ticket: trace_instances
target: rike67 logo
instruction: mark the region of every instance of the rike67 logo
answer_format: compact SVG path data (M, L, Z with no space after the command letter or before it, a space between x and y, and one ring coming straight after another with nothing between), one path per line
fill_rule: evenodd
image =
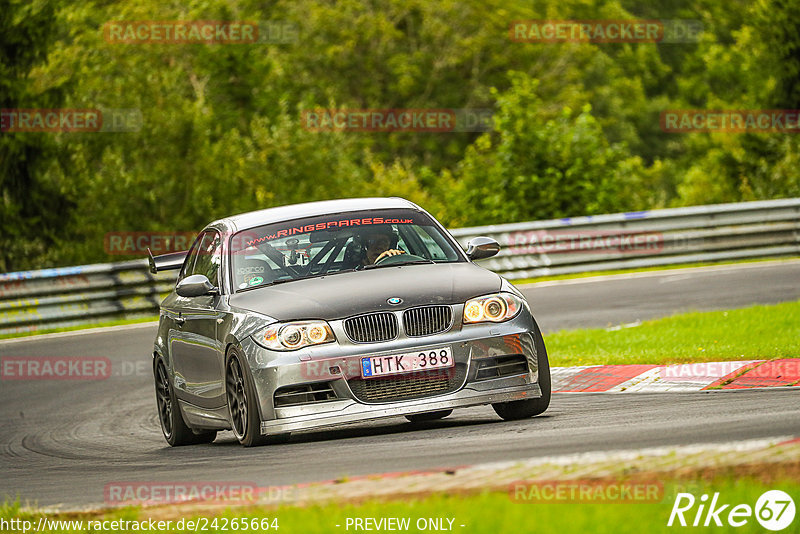
M781 531L790 526L795 518L796 510L794 500L786 493L779 490L770 490L760 495L753 508L748 504L737 504L723 503L718 492L714 493L709 503L709 495L703 494L698 500L692 493L678 493L668 520L667 526L719 526L741 527L747 524L754 517L759 524L764 528L771 531Z

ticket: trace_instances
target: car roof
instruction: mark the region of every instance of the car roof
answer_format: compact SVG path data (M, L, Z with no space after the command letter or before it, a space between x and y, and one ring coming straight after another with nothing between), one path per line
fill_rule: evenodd
M208 227L221 227L233 231L237 231L273 223L328 214L379 209L390 209L405 208L423 211L419 206L405 199L397 197L376 197L372 198L356 198L321 201L282 206L244 213L224 218L210 223Z

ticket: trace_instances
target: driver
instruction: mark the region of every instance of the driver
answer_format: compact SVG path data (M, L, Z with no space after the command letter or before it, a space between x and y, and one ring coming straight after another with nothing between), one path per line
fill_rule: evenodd
M386 257L393 256L406 253L403 250L396 248L398 239L391 227L376 227L361 236L365 251L362 261L362 265L371 265Z

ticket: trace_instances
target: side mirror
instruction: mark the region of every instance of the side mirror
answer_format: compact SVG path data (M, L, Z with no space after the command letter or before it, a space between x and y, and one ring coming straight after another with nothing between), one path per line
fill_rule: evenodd
M211 294L216 294L217 290L205 275L197 274L186 277L176 285L176 293L182 297L196 297Z
M495 240L488 237L480 236L472 239L468 242L466 252L468 257L473 260L488 258L497 254L500 249L499 243Z

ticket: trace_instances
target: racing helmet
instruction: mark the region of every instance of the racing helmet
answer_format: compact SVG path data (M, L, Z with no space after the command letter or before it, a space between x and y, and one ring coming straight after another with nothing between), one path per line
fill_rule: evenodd
M399 237L394 228L388 224L381 224L362 228L359 232L358 240L363 247L365 251L368 247L370 240L380 235L387 236L389 239L389 249L393 249L397 248Z

